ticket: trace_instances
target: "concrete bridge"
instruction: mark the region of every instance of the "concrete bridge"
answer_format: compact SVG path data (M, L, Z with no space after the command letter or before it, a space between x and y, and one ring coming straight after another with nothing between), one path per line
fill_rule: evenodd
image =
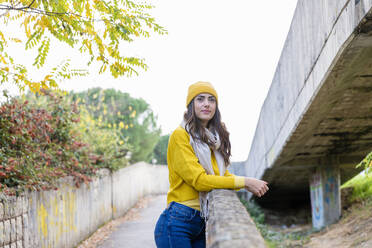
M299 0L295 12L289 32L268 94L262 107L251 149L248 158L245 162L246 175L268 180L271 189L267 195L258 201L263 205L288 207L311 200L313 227L320 228L337 220L341 215L340 200L340 184L351 178L359 172L355 167L372 148L372 0L331 0L327 1L309 0Z

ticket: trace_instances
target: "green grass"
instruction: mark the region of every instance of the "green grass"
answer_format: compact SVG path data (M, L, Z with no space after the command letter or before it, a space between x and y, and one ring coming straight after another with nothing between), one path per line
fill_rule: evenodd
M341 186L341 188L352 187L354 188L351 201L364 200L368 198L372 197L372 173L365 174L363 173L356 176L345 183Z

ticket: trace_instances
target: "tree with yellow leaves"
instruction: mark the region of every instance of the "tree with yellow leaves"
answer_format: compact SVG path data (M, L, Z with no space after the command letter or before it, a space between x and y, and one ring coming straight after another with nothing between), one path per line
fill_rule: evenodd
M96 122L105 124L105 126L101 126L102 129L119 130L123 139L127 141L127 143L131 148L131 152L130 163L135 163L141 161L145 161L150 162L154 155L153 152L156 145L160 137L161 130L157 123L157 118L150 106L146 101L140 98L133 98L127 93L126 93L113 89L92 88L85 91L75 93L70 91L69 96L80 105L85 107Z
M66 60L49 71L39 80L33 79L29 74L30 69L39 69L47 63L47 55L54 52L49 50L52 39L64 43L88 56L87 67L96 62L100 64L99 74L108 70L114 78L121 76L130 76L134 74L138 74L137 69L141 68L146 70L147 66L142 58L134 57L126 57L119 49L119 45L126 42L132 42L136 38L149 37L151 32L159 34L164 34L168 33L163 27L156 23L154 18L147 12L155 6L144 3L137 3L131 0L75 0L71 1L63 0L53 1L31 0L0 0L0 48L0 85L8 81L15 83L22 90L28 88L34 92L40 92L40 88L58 88L58 81L77 76L87 75L87 69L71 69L69 60ZM20 58L15 58L8 46L13 43L21 43L26 50L37 49L37 54L34 59L33 68L28 68L19 62ZM5 32L8 25L20 24L23 37L16 37L13 32Z

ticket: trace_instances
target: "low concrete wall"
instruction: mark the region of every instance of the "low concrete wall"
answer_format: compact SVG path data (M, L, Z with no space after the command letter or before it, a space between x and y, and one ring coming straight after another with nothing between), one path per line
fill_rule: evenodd
M102 225L112 219L121 216L129 209L143 196L150 194L166 193L168 189L168 171L166 166L155 166L143 163L138 163L111 174L108 170L101 170L98 177L87 185L83 184L78 188L74 187L73 178L63 178L59 183L59 189L55 191L30 192L18 197L7 197L0 194L0 247L8 248L39 247L48 247L59 248L74 247L89 236Z
M131 208L138 200L140 198L146 195L153 194L166 194L169 188L168 171L167 166L156 166L143 163L139 163L134 166L127 167L113 174L112 181L113 179L113 199L113 219L121 216ZM128 187L128 185L132 185L132 187Z
M209 217L206 228L207 238L207 248L229 248L233 247L236 248L243 247L250 248L248 247L260 248L266 247L264 240L249 215L242 203L239 200L235 192L231 190L219 189L212 191L209 195Z

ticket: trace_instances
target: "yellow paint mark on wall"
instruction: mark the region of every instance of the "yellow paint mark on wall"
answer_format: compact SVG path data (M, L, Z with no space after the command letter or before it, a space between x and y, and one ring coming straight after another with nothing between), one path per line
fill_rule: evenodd
M77 213L77 197L75 192L66 192L66 191L53 197L44 198L37 206L37 213L38 229L43 241L44 242L40 245L44 248L53 247L53 243L49 243L52 241L58 243L61 238L63 238L64 234L72 232L77 232L76 221L75 217Z
M43 204L42 204L38 207L37 211L38 215L38 225L41 230L41 232L44 236L44 238L46 238L48 234L48 230L47 219L48 214Z
M54 220L55 230L55 235L56 243L58 243L61 236L63 232L62 225L63 227L63 224L60 217L60 207L58 199L58 193L56 197L55 195L53 201L54 210L54 214L53 218L55 221Z
M54 213L56 217L57 216L59 215L59 209L57 197L54 197L53 206L54 204L55 209Z
M77 229L74 222L75 219L74 218L76 211L76 194L72 193L69 193L69 196L70 200L68 201L69 219L69 229L74 231L77 232Z

